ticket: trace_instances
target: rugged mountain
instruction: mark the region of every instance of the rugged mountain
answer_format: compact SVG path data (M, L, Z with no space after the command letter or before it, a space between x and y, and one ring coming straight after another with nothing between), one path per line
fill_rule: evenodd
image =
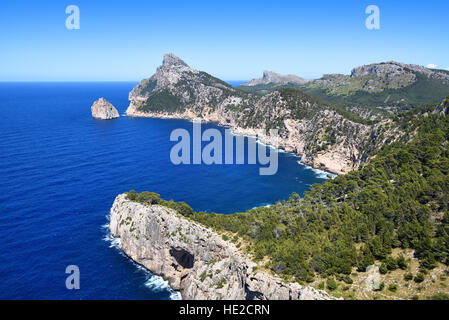
M135 115L140 112L145 113L165 113L167 114L189 110L195 113L201 113L203 108L212 107L216 107L220 104L232 103L232 96L237 94L237 91L228 84L204 72L190 68L185 62L172 54L165 54L162 64L151 78L144 80L130 92L129 99L131 103L127 111L128 115Z
M367 117L379 117L384 113L393 113L421 105L436 104L449 94L449 72L445 70L437 70L415 65L405 64L392 61L353 68L351 75L335 74L326 74L321 78L302 84L289 86L294 87L330 103L346 107L349 110ZM241 87L244 91L259 92L267 92L278 89L274 85L267 84L251 87Z
M286 283L279 278L265 271L258 271L257 264L252 261L244 254L230 241L226 241L214 231L186 218L173 209L158 204L142 203L130 200L125 193L116 198L110 212L110 231L113 236L120 238L122 250L132 259L152 272L165 278L174 290L180 291L183 298L189 300L294 300L315 300L332 299L326 292L307 286L302 286L296 283Z
M101 98L94 102L94 103L91 107L91 112L93 117L98 119L107 120L113 119L115 118L119 118L119 114L117 110L113 105L103 98Z
M308 81L295 75L281 75L277 73L270 71L264 71L262 78L254 79L247 83L242 85L243 86L253 87L261 85L266 85L270 84L274 86L279 85L299 85L304 84Z
M394 141L398 133L393 129L387 129L387 120L374 126L369 122L346 110L321 101L298 90L283 88L264 95L249 93L233 88L224 82L206 73L191 68L183 61L172 54L164 55L163 63L152 77L141 82L129 95L130 103L127 114L131 116L170 118L198 118L208 121L215 121L222 125L230 126L234 133L258 137L263 143L274 144L269 132L270 129L279 129L279 147L302 156L302 161L306 164L338 174L346 173L356 168L368 158L369 152L386 141Z
M326 75L322 78L314 81L304 88L307 92L316 94L321 91L320 95L331 102L336 102L348 104L356 104L368 106L378 106L391 107L394 111L400 109L409 108L416 105L431 104L437 103L449 94L449 72L442 70L435 70L415 65L410 65L391 61L386 63L375 64L354 68L349 76L335 75Z

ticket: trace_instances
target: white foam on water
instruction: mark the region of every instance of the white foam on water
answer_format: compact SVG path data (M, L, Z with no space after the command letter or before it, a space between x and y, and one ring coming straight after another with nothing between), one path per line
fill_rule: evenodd
M147 269L141 265L128 258L136 268L142 271L147 275L147 279L144 285L151 290L155 292L168 291L171 300L182 300L180 292L174 290L169 286L168 281L166 281L161 277L153 274ZM109 223L107 223L101 226L101 228L106 230L106 234L103 238L104 241L109 242L109 247L117 249L120 254L127 257L121 249L121 238L115 238L110 234L109 229Z
M249 210L251 210L256 209L261 207L265 207L268 208L274 205L272 204L268 204L264 203L266 204L262 204L254 207Z
M107 233L103 239L103 240L109 242L110 245L108 246L111 248L115 248L119 250L121 250L121 239L119 238L114 238L109 232L108 235Z
M324 179L333 179L337 177L338 175L328 172L310 167L310 166L305 165L299 160L297 163L304 166L306 170L310 170L314 172L317 177L317 178Z
M121 240L122 239L113 237L109 231L109 223L110 222L108 222L101 226L101 228L105 230L105 234L103 238L104 241L109 242L110 245L108 246L111 248L115 248L121 251ZM107 220L109 221L109 217L107 215Z
M182 300L182 298L180 292L174 290L169 286L168 281L164 280L162 277L154 275L150 275L149 279L145 282L145 286L151 290L155 292L166 291L168 290L170 293L170 299L173 300Z

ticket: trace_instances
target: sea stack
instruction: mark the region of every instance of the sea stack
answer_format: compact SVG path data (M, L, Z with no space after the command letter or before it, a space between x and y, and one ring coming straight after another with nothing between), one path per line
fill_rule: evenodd
M94 103L91 108L92 116L97 119L108 120L112 119L119 118L119 114L116 108L104 98L101 98L94 102Z

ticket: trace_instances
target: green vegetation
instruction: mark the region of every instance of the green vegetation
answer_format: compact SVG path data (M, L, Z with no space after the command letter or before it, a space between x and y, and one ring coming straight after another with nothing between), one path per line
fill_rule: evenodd
M431 297L430 296L430 300L449 300L449 295L445 293L440 293L436 294Z
M279 91L283 99L287 101L288 105L293 112L292 114L294 119L310 119L315 115L317 111L325 109L329 109L334 110L340 114L344 117L351 121L368 125L374 124L376 122L369 120L365 119L347 110L343 107L338 106L330 104L326 102L308 94L298 89L294 88L283 88L279 90ZM307 106L304 102L310 102L311 106Z
M398 286L395 284L390 284L388 288L389 291L393 292L397 292Z
M178 97L172 94L167 89L163 89L154 93L147 99L143 105L138 108L139 111L148 112L175 112L179 110L182 106L182 104Z
M326 287L331 291L333 291L337 289L338 285L335 280L336 279L330 278L328 279L327 279L326 283Z
M404 276L404 280L406 281L409 281L413 279L413 274L409 272L410 273L406 273Z
M131 190L131 191L127 193L127 199L138 202L142 204L149 205L159 205L167 207L175 210L179 213L184 216L188 216L193 214L193 209L188 205L184 202L180 201L181 202L175 202L172 200L168 201L161 199L159 194L151 192L146 191L139 194L135 190Z
M417 283L420 283L424 281L425 277L423 273L419 273L414 277L414 281Z
M226 285L227 281L225 278L221 278L216 285L216 288L219 289L223 288L224 286L225 283Z

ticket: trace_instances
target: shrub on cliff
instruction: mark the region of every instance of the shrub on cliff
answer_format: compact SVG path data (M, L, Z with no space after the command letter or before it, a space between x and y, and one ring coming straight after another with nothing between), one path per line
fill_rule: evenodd
M178 211L181 215L186 216L192 215L194 212L192 208L189 205L182 201L181 201L177 203L176 204L174 208L174 209Z
M336 290L338 286L336 282L333 278L329 278L329 280L328 278L326 282L327 288L331 291L332 291Z
M127 199L143 204L149 205L153 205L158 204L175 210L179 213L184 216L188 216L193 214L194 212L192 208L189 205L182 201L176 202L172 200L168 201L161 199L159 194L152 192L145 191L139 194L134 190L132 190L127 193Z
M141 203L150 204L159 204L161 201L160 195L152 192L148 192L146 191L144 192L143 192L138 195L136 200Z
M414 277L414 281L417 283L420 283L424 281L424 277L425 278L423 273L419 273Z
M137 199L138 195L136 191L134 190L132 190L128 192L127 195L127 199L132 200L130 201L135 201Z

